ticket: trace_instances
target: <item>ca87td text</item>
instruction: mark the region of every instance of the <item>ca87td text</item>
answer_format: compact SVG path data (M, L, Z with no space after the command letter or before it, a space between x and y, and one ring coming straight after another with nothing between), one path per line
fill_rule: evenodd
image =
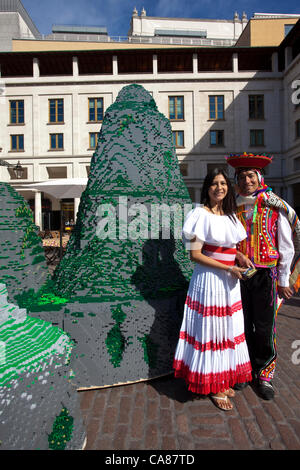
M194 462L194 456L189 454L168 454L164 455L158 454L152 454L149 458L149 463L154 465L161 464L171 465L180 464L193 464Z

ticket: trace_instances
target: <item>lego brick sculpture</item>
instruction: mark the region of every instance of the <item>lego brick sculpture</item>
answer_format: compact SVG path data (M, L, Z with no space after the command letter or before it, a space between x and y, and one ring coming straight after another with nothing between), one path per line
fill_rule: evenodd
M66 253L54 273L51 290L58 297L67 299L63 311L64 330L69 333L76 344L77 357L75 381L79 387L103 386L149 378L170 372L182 316L184 299L192 267L181 241L180 234L185 210L192 208L189 194L181 176L173 142L171 127L167 118L159 112L151 95L141 85L130 85L123 88L115 101L107 110L102 126L96 151L92 159L88 184L81 198L76 225L69 242ZM50 320L52 312L33 314Z
M6 284L10 301L16 301L19 295L23 295L26 291L37 292L45 282L48 276L48 271L41 239L38 235L38 230L33 221L33 214L24 198L7 183L0 182L0 281Z
M41 238L38 235L38 228L34 225L32 212L23 197L8 184L0 182L0 404L0 449L23 450L38 449L82 449L85 436L79 405L79 398L75 387L70 381L73 344L68 336L60 329L48 322L28 316L25 306L29 307L41 296L40 291L49 277ZM42 301L49 304L49 295ZM61 433L62 428L68 432Z
M81 449L84 443L85 432L81 418L78 395L75 388L70 381L70 360L72 345L70 338L61 330L42 320L29 317L24 309L20 309L17 305L9 303L7 290L5 284L0 284L0 401L1 405L0 414L0 450L9 450Z

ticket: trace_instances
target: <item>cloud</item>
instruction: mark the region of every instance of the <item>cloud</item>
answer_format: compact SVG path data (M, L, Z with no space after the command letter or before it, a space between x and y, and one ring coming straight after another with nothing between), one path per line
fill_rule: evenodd
M47 0L42 0L38 2L35 0L21 0L28 13L42 34L50 34L53 24L97 26L106 26L110 35L126 35L129 28L131 17L135 2L131 0L110 0L106 1L96 0L51 0L51 2Z
M229 17L232 18L238 1L226 1L226 3L222 0L214 0L214 3L209 0L201 0L197 1L191 0L171 0L173 1L165 0L160 0L155 3L155 14L152 16L187 18L196 18L200 19L209 18L216 18L220 19ZM225 12L227 16L224 16Z

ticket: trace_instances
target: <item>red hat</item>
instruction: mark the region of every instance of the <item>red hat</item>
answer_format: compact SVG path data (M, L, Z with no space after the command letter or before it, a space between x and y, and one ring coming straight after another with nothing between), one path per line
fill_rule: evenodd
M271 155L263 154L259 154L247 153L245 152L241 154L230 154L230 156L226 157L227 163L231 166L237 170L239 169L252 168L261 169L265 167L271 163L273 157Z

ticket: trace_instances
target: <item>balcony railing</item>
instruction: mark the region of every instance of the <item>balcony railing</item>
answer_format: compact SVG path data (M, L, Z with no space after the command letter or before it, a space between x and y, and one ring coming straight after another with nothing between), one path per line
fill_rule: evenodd
M197 46L219 46L228 47L233 46L237 41L232 39L212 38L201 38L170 36L171 37L151 36L115 36L80 34L54 33L49 35L42 35L36 40L55 41L75 41L90 42L113 43L151 44L178 45L188 46L186 45ZM23 34L13 39L35 39L31 36Z

